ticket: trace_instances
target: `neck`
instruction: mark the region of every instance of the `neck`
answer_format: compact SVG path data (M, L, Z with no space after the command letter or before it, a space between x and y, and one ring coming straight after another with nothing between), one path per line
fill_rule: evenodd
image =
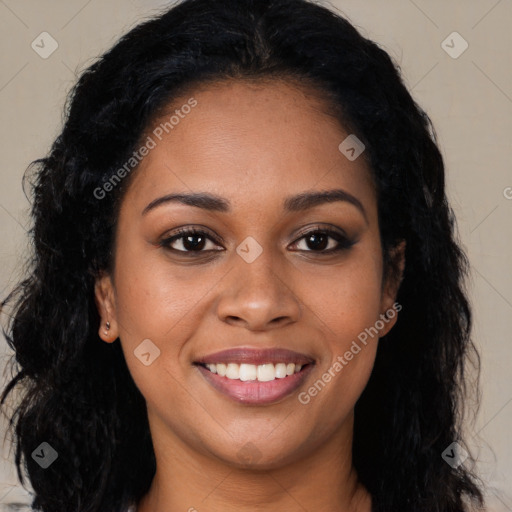
M262 470L240 469L212 455L195 450L176 436L169 433L167 426L167 436L155 435L157 431L162 432L156 419L150 420L157 465L157 469L150 489L138 505L137 512L176 512L180 511L197 512L248 512L272 510L283 512L303 512L307 510L322 510L330 512L371 512L371 496L359 482L352 464L352 439L353 415L340 430L310 453L306 453L290 463Z

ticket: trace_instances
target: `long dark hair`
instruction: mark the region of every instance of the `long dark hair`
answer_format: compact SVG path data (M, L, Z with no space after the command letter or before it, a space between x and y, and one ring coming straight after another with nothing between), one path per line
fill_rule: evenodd
M25 392L9 422L15 427L17 474L23 457L35 495L33 507L44 512L121 511L148 491L156 468L144 399L129 374L119 342L104 344L97 334L100 319L94 299L94 279L112 269L113 239L120 202L131 175L102 198L97 193L136 150L147 127L174 97L198 84L223 79L287 78L313 85L324 97L342 124L363 141L377 190L380 231L386 270L397 274L390 254L399 241L406 240L406 265L397 300L403 307L396 326L380 340L374 370L355 410L353 460L360 479L372 495L375 512L461 512L483 503L481 484L468 461L454 470L440 455L454 440L460 444L468 361L479 371L479 358L470 336L472 317L464 285L469 263L456 238L454 215L445 196L444 165L429 117L412 99L401 79L399 69L384 50L360 34L347 20L322 6L303 0L186 0L134 28L83 73L69 95L64 126L47 156L32 163L33 227L30 231L34 249L27 278L15 287L1 306L16 298L5 337L15 353L16 374L3 391L1 404L18 384ZM58 460L44 470L31 455L45 441L58 453Z

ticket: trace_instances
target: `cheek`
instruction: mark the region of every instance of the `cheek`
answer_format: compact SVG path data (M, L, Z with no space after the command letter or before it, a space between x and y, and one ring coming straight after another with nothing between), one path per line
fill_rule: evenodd
M200 308L201 300L208 292L211 287L211 282L197 267L187 266L180 267L166 260L161 248L152 248L148 250L120 252L116 262L116 307L121 331L130 342L141 339L154 337L158 346L167 347L173 344L169 340L175 340L178 331L181 337L186 337L187 326L198 320L194 316Z
M304 397L303 403L315 400L319 407L322 403L329 411L338 411L331 416L334 422L345 415L354 405L366 385L372 370L378 344L378 334L375 323L380 320L381 288L381 266L375 251L356 255L344 266L332 268L329 279L322 279L314 290L310 289L304 297L308 297L308 306L315 314L317 324L324 334L324 356L320 363L318 378L321 382L316 381Z
M183 369L180 363L184 358L184 349L200 324L213 282L211 277L191 267L180 269L167 263L161 255L156 255L157 248L151 257L128 251L119 251L119 256L116 262L116 309L121 345L128 368L137 386L148 402L158 401L158 397L164 397L177 407L190 405L190 395L183 391L183 385L177 384L183 380Z
M303 283L302 296L305 300L306 304L319 318L319 325L325 327L326 334L329 338L337 352L358 335L366 328L374 324L379 317L381 300L381 266L379 260L371 253L362 254L360 250L342 265L332 267L321 273L302 279ZM313 288L312 282L317 283Z
M120 341L128 369L136 385L153 411L165 412L190 408L191 395L183 385L183 370L179 363L183 348L192 336L200 321L201 300L211 286L203 280L192 280L171 270L171 266L161 262L157 264L147 257L120 257L116 266L116 306ZM169 424L174 424L176 418L169 413L164 421Z

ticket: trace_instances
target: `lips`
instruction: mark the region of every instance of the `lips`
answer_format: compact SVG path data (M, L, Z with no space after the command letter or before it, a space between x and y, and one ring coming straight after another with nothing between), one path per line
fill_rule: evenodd
M283 399L300 387L314 366L314 359L304 354L280 348L268 349L257 349L237 348L222 351L199 358L194 364L198 367L200 374L216 391L229 398L238 402L253 405L261 405L274 403ZM271 373L279 368L279 374L269 375L267 366ZM236 372L243 369L239 377ZM262 369L264 369L264 375L262 379ZM234 374L230 374L230 370L234 370ZM284 369L288 367L288 372ZM295 368L293 372L289 370Z
M297 365L305 365L314 363L314 359L304 354L280 348L268 349L258 349L236 348L222 351L202 357L196 361L196 364L216 364L221 363L228 364L230 363L260 365L270 363L276 364L279 363L293 363Z

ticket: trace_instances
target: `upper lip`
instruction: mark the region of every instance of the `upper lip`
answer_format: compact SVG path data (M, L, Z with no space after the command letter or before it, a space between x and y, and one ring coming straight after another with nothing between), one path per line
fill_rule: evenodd
M207 355L195 361L196 364L241 363L257 365L268 363L292 363L304 365L314 363L314 359L304 354L282 348L258 349L244 348L240 347L221 351Z

